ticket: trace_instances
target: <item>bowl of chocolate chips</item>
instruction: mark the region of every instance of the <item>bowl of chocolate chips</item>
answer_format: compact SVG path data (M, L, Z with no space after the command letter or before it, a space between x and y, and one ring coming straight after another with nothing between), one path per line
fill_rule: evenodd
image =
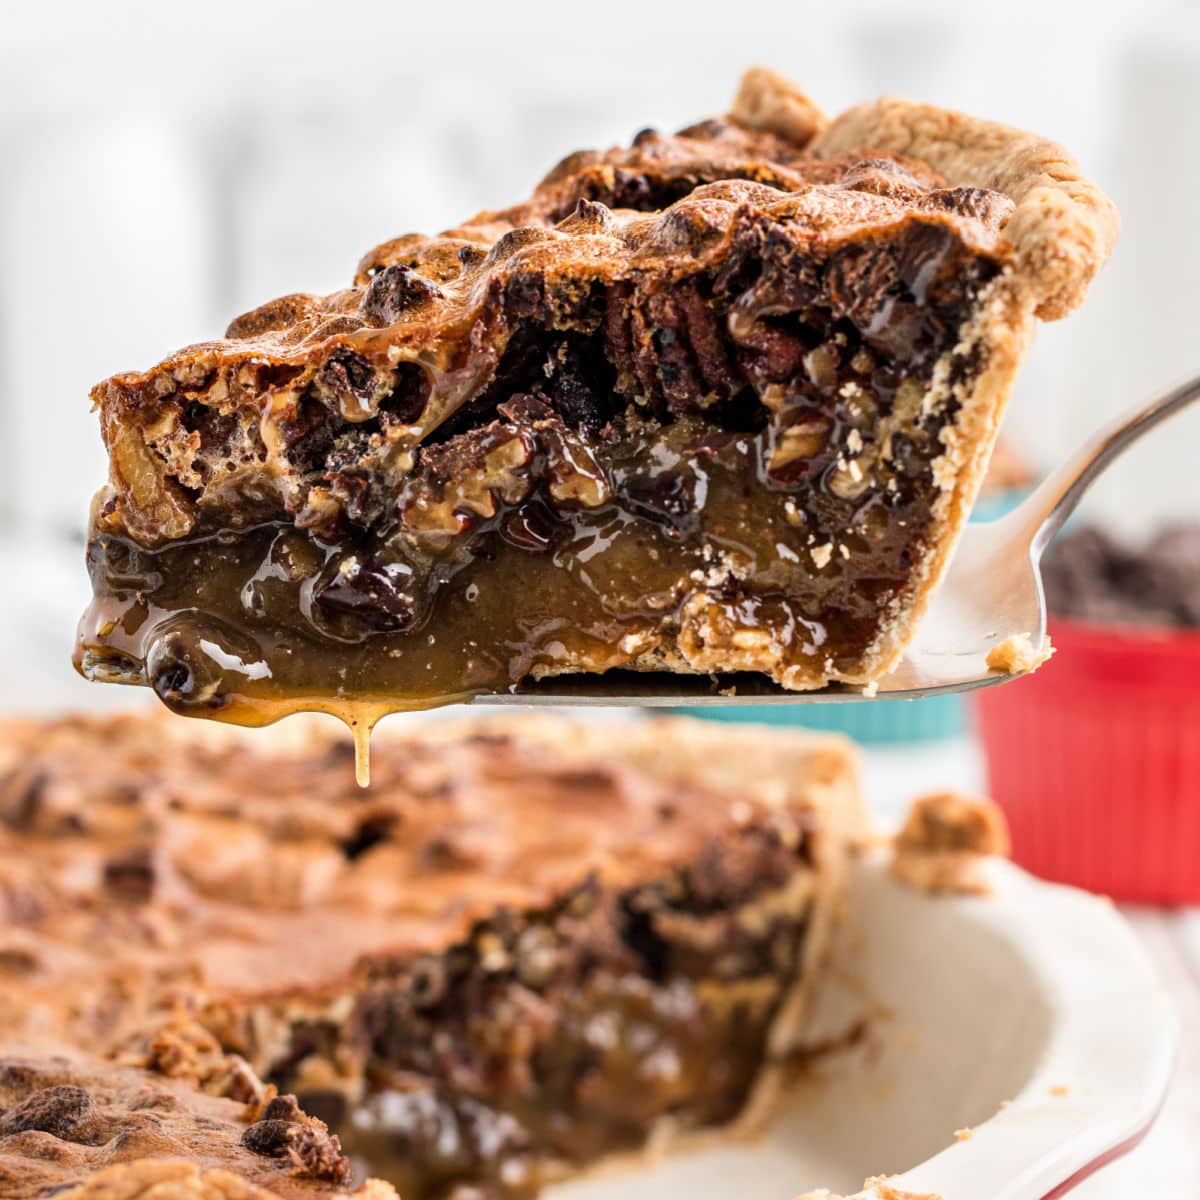
M1006 811L1012 828L1014 858L1034 873L1123 899L1167 904L1200 903L1200 606L1200 521L1170 526L1142 543L1125 542L1092 525L1071 530L1049 549L1043 565L1055 657L1040 672L1012 688L988 689L975 698L992 794Z

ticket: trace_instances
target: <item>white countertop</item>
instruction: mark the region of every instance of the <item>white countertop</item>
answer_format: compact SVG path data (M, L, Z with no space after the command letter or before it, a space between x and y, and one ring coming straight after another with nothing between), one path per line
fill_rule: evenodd
M1164 985L1173 998L1182 1026L1182 1049L1176 1077L1164 1108L1145 1141L1131 1153L1082 1183L1070 1194L1073 1200L1155 1200L1178 1197L1182 1200L1200 1197L1200 908L1172 910L1122 905L1121 910L1134 926L1159 971ZM983 792L983 764L978 748L965 738L919 748L867 750L864 756L865 792L883 821L897 821L911 798L920 793L941 787Z

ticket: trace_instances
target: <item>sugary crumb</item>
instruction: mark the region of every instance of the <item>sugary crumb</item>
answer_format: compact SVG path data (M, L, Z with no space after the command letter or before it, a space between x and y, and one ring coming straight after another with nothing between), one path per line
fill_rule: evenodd
M831 543L827 543L821 546L817 546L810 550L810 555L814 563L818 569L823 569L830 562L833 552L833 547Z
M1033 649L1029 634L1022 633L1009 636L992 648L987 655L986 665L991 670L1014 675L1031 673L1049 659L1055 652L1048 635L1044 638L1041 650Z
M927 795L914 802L902 828L893 841L892 874L908 885L930 893L987 894L989 886L983 865L989 857L1007 855L1010 845L1007 824L1001 811L987 799L963 794L946 792Z
M939 1196L928 1193L917 1194L892 1187L887 1177L881 1176L866 1180L862 1191L846 1197L834 1194L824 1188L808 1192L796 1198L796 1200L942 1200Z
M1050 1094L1057 1097L1063 1097L1068 1095L1070 1091L1069 1085L1058 1084L1050 1087Z
M954 1131L954 1137L961 1142L969 1141L973 1135L973 1131L969 1128L962 1128Z
M744 801L737 801L730 807L729 814L731 819L735 824L743 825L749 822L753 815L754 811L750 804Z

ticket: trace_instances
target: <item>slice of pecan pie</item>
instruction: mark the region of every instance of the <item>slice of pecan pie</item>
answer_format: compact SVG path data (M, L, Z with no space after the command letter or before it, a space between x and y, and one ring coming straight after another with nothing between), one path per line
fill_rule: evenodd
M517 1200L535 1195L544 1181L706 1132L758 1123L805 1043L803 1023L859 817L853 751L840 741L731 730L713 755L711 727L681 720L583 728L557 720L448 724L378 742L372 790L354 787L350 743L301 721L272 738L162 717L11 723L0 731L0 1043L64 1045L155 1078L260 1107L241 1147L329 1171L330 1197L345 1185L324 1131L258 1091L258 1078L298 1096L304 1111L324 1120L352 1160L396 1185L405 1200ZM179 1154L178 1140L154 1142L148 1130L115 1146L114 1122L38 1144L61 1160L53 1183L82 1182L93 1168ZM248 1155L245 1174L272 1179L272 1165Z
M854 108L830 122L792 85L761 69L748 72L730 115L666 136L645 130L628 149L573 154L553 170L522 205L480 215L438 237L404 236L367 254L351 287L327 297L290 295L234 320L224 340L189 347L142 374L120 374L94 389L112 472L94 507L88 553L96 597L81 626L76 663L91 678L150 683L175 710L249 720L352 698L392 707L511 687L525 678L622 668L697 673L759 671L790 690L872 682L895 665L934 589L981 479L1009 390L1038 318L1058 319L1079 303L1116 237L1115 211L1062 148L1021 132L924 105L890 99Z

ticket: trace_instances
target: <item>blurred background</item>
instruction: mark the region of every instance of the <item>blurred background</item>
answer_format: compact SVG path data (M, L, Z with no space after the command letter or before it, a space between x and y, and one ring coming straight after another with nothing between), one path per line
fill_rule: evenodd
M796 78L829 112L882 93L902 94L1011 123L1065 143L1118 203L1125 227L1115 255L1079 314L1043 329L1014 396L1006 437L1035 474L1055 464L1098 425L1200 366L1200 6L1180 0L1011 1L1000 7L940 2L734 2L423 5L443 22L429 26L405 0L349 0L320 6L276 0L206 0L205 4L44 2L7 6L0 27L0 617L0 710L110 707L138 700L124 689L83 684L69 666L72 633L88 592L82 541L89 499L107 470L87 390L114 371L145 368L179 345L220 335L230 317L281 293L344 287L365 249L402 231L443 229L481 208L515 201L567 151L625 141L646 124L669 130L727 107L743 67L760 62ZM1086 516L1137 540L1200 511L1200 410L1143 444L1095 489ZM1186 1070L1161 1125L1141 1152L1079 1191L1081 1198L1195 1193L1200 1102L1200 1033L1193 1033ZM866 755L867 793L886 819L916 792L939 786L982 788L988 783L980 743L964 733L963 709L949 715L950 736ZM1133 779L1159 778L1173 823L1199 810L1200 750L1193 753L1200 711L1150 679L1145 693L1120 692L1134 711L1123 728L1138 728L1154 703L1167 711L1153 769L1130 757ZM1165 924L1143 909L1133 914L1194 1032L1200 1030L1200 909ZM992 760L1025 764L1043 781L1057 746L1029 747L1035 733L1054 739L1030 681L992 692L1031 712L1032 732L1014 716L992 737L1016 743ZM1126 741L1094 730L1119 710L1112 691L1097 690L1076 739L1100 778L1118 778L1095 749ZM1163 837L1193 864L1185 892L1129 891L1135 898L1200 899L1198 832ZM1086 797L1097 786L1063 758ZM1114 825L1113 844L1128 845L1128 829ZM1190 647L1200 670L1200 634Z
M782 27L779 6L738 3L738 30L728 29L728 4L563 6L445 6L449 23L422 29L410 5L374 0L319 6L210 0L204 5L61 2L9 7L0 30L0 561L6 583L6 621L21 628L22 703L101 702L75 682L65 662L69 635L86 590L79 546L89 498L106 471L88 387L117 370L143 368L174 347L220 334L230 317L282 292L343 287L364 249L398 232L444 228L482 207L512 201L568 150L623 141L647 123L669 129L727 106L743 65L762 61L796 78L830 111L883 92L911 95L1023 126L1066 143L1119 203L1126 226L1115 257L1080 314L1043 330L1011 408L1011 442L1036 467L1055 462L1096 424L1195 366L1200 285L1200 234L1192 216L1200 185L1200 97L1200 9L1185 3L1007 4L1001 20L980 21L958 3L790 4ZM1200 508L1200 413L1124 465L1094 497L1095 511L1136 532L1167 515ZM10 653L0 681L18 678Z

